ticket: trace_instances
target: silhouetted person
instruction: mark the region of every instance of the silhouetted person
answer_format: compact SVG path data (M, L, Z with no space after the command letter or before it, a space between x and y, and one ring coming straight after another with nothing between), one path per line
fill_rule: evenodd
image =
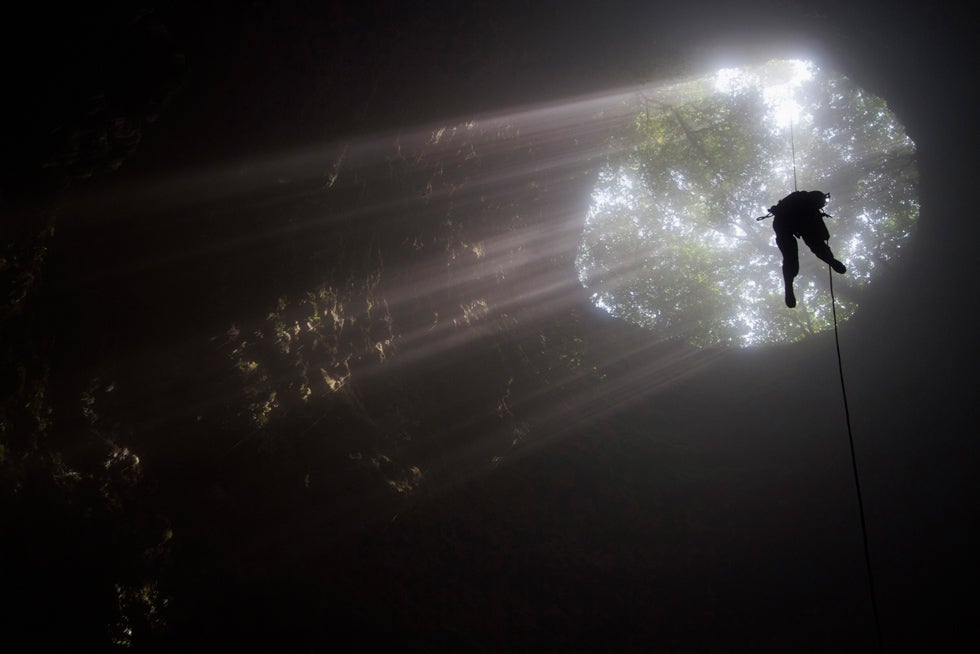
M785 303L790 308L797 306L793 286L793 281L799 271L798 245L796 239L801 237L806 244L817 257L826 262L838 273L842 274L847 271L845 265L834 257L827 243L830 235L822 217L827 216L822 210L829 195L819 191L795 191L770 208L770 213L774 216L773 227L776 234L776 243L783 257L782 270L785 287Z

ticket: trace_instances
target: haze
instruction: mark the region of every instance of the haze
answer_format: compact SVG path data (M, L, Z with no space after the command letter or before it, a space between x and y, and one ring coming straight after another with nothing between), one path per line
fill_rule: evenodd
M471 651L799 652L956 651L976 638L974 601L977 504L975 292L969 284L978 224L973 206L974 20L964 7L888 2L500 2L489 3L164 3L12 8L5 19L0 251L0 521L5 651L321 651L334 648ZM773 99L720 74L772 61L812 62L795 115L798 186L831 192L831 244L851 269L839 278L839 370L823 266L803 247L798 308L782 306L771 224L753 220L794 188L783 119L759 121ZM879 620L874 619L843 403L841 370L849 408ZM615 206L619 245L599 257L599 215ZM675 137L682 122L699 138Z

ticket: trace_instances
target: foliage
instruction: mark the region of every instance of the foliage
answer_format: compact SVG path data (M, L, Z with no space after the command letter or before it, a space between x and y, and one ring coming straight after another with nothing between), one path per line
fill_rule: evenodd
M820 265L800 242L803 273L796 283L801 306L789 313L783 306L779 254L768 224L753 220L793 188L794 174L788 125L780 125L788 105L775 99L771 89L784 88L794 62L774 62L729 76L726 92L717 90L724 75L704 77L645 95L636 117L633 146L608 160L598 179L577 263L581 278L597 305L626 320L699 345L747 345L797 340L831 325L830 299L820 284ZM810 66L811 78L797 82L792 98L802 106L793 129L801 188L831 192L831 248L850 268L839 284L838 318L849 318L877 269L897 256L918 215L914 146L882 99L862 91L844 76L822 72Z
M6 605L1 623L7 641L34 651L101 651L109 647L140 648L167 628L169 593L158 580L169 563L172 533L168 518L156 509L152 483L133 449L134 429L123 415L117 385L76 369L73 353L89 344L84 332L60 303L65 299L58 284L69 248L61 228L79 215L64 198L67 187L114 173L137 151L149 126L157 120L184 83L184 56L155 12L119 6L105 12L47 12L41 21L17 21L24 29L43 24L45 46L9 80L6 108L9 112L0 175L0 529Z

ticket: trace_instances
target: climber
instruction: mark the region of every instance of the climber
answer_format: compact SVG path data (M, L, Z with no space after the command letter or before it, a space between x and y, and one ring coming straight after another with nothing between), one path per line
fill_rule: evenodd
M830 195L819 191L795 191L781 200L769 210L774 219L773 226L776 236L776 243L783 257L782 270L785 287L785 304L791 308L796 307L796 299L793 288L793 281L799 271L798 245L795 238L800 237L818 258L828 263L835 272L842 274L846 272L846 266L835 258L827 243L830 234L822 218L829 215L821 211Z

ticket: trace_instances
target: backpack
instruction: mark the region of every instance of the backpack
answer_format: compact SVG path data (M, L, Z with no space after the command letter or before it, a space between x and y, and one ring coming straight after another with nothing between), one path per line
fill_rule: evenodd
M825 215L821 210L826 204L829 195L819 191L795 191L782 199L768 210L773 216L780 217L807 216L815 214L821 217Z

